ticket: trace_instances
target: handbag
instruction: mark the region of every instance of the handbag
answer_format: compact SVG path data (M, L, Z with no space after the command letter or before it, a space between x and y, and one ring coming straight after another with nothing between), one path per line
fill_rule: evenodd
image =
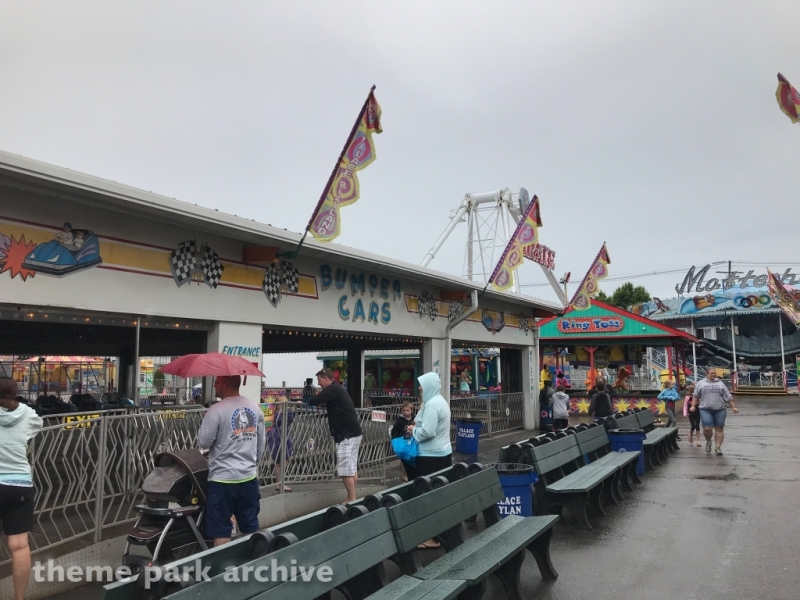
M391 440L393 450L400 459L400 460L413 466L415 465L415 460L419 453L419 446L417 440L412 437L408 438L402 437L398 437Z

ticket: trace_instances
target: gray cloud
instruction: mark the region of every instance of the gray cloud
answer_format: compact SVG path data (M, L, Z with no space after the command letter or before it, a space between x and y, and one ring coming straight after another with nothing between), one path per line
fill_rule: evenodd
M780 2L567 2L239 3L203 2L73 2L65 3L0 2L0 148L297 231L304 226L371 84L384 110L384 133L376 138L378 161L361 173L362 201L344 211L342 243L419 263L464 193L525 186L542 199L542 241L557 251L557 274L570 270L578 281L603 241L608 241L613 274L642 273L722 260L787 261L796 257L799 128L778 111L774 97L778 70L800 86L800 57L796 33L800 4ZM461 272L464 230L459 229L431 266L449 272ZM669 296L680 274L640 280L658 295ZM545 281L539 270L527 265L522 271L526 284ZM547 286L527 289L533 295L554 298Z

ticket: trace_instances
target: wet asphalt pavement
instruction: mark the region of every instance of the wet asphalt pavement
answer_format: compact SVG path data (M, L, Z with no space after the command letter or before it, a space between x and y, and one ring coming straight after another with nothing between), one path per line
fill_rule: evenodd
M737 600L741 599L794 600L800 598L800 407L800 399L793 397L772 399L737 398L740 415L728 414L723 457L705 454L704 447L688 446L686 421L679 422L683 439L680 451L654 472L646 472L640 485L619 506L606 506L607 517L592 517L593 532L577 529L566 510L567 522L557 523L552 546L552 560L560 576L555 582L542 582L534 559L527 554L522 570L523 597L546 600L665 599ZM480 460L486 463L496 462L497 448L526 436L520 432L500 438L481 440ZM95 598L96 586L58 596L59 600ZM486 598L492 600L507 598L499 583L491 577ZM424 552L424 564L442 555L439 549ZM392 578L397 577L396 567L387 563L387 570Z
M593 531L578 530L570 519L557 525L552 545L552 560L560 576L554 583L542 582L533 557L526 556L522 577L524 597L552 600L593 599L705 599L712 600L765 599L800 599L800 401L796 396L773 399L736 398L740 414L728 413L723 457L706 454L704 447L688 446L686 422L681 422L682 449L654 472L645 472L642 484L619 505L606 507L607 517L592 518ZM506 598L499 583L492 579L486 599Z

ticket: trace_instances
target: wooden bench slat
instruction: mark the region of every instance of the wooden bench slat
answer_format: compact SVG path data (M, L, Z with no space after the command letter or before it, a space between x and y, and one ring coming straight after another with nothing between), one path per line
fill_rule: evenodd
M415 576L421 579L465 580L471 585L483 580L538 537L552 527L559 517L553 516L530 517L508 516L499 523L479 533L418 572Z
M460 592L467 588L467 582L463 580L422 580L404 575L379 591L369 596L366 600L450 600L457 597Z
M253 598L314 598L397 553L387 509L380 509L361 517L255 560L238 565L237 571L241 574L244 567L271 566L273 561L290 569L292 560L305 567L327 565L333 569L332 581L328 583L322 582L315 576L312 581L258 582L251 571L248 582L232 583L224 580L226 574L221 574L169 596L170 600L207 600L213 598L224 598L228 600L247 600ZM299 584L300 590L295 588Z
M578 445L580 453L585 455L609 445L609 440L604 427L596 427L579 432L575 434L576 441Z
M585 492L601 484L616 472L616 468L611 466L599 466L592 468L584 468L547 486L546 491L556 493L564 493Z
M607 465L616 466L623 466L638 459L641 453L638 451L623 452L625 453L616 452L612 452L603 456L592 462L587 466L596 467Z
M677 428L672 427L666 428L658 428L646 434L646 438L644 441L644 445L651 445L659 443L671 435L675 432Z
M482 490L491 488L499 483L499 478L495 469L489 468L449 484L440 489L429 492L408 500L392 508L390 512L390 519L394 529L400 529L431 515L439 512L442 508L441 493L445 493L452 503L458 502L473 495ZM480 510L460 518L462 521Z
M394 528L398 551L402 553L416 549L418 545L436 535L458 525L468 518L481 512L484 508L489 507L505 498L504 492L494 469L490 469L495 473L495 483L492 487L474 491L470 495L452 503L442 501L446 487L429 492L422 497L429 496L432 501L437 503L438 510L422 518L409 520L409 513L406 505L412 501L388 508L389 516ZM396 515L403 515L402 522L403 526L397 524L402 521Z
M635 413L634 414L625 416L621 419L616 420L617 424L617 428L622 429L636 429L641 428L637 417Z
M532 448L533 459L537 474L540 475L546 474L565 465L571 461L581 458L582 456L573 435L558 442L568 442L561 452L547 456L543 456L539 451L542 448L546 448L554 443Z
M534 448L537 459L542 460L553 456L570 449L575 446L575 442L571 435L565 438L559 439L543 445Z

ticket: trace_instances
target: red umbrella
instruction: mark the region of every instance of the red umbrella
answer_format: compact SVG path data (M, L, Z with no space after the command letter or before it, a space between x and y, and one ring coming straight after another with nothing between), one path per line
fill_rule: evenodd
M243 358L215 352L203 354L191 354L180 357L159 369L162 373L175 375L187 378L191 377L248 375L265 376L257 367Z

